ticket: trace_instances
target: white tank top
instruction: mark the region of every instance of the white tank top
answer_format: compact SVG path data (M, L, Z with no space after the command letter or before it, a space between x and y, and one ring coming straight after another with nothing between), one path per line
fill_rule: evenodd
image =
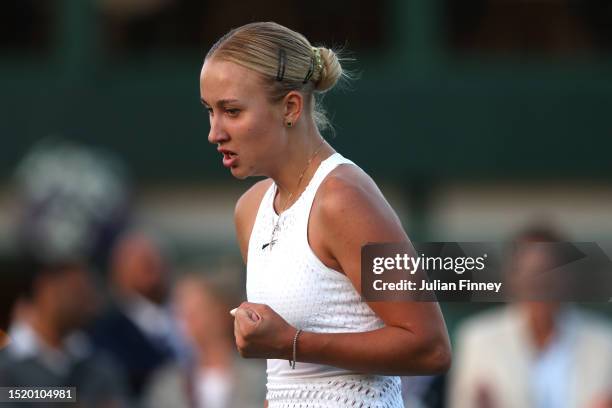
M349 279L343 274L324 265L311 249L307 237L308 220L315 195L324 178L340 164L355 164L336 153L321 163L304 191L293 205L281 214L275 244L264 246L270 242L273 229L278 217L272 204L278 187L273 183L263 196L249 241L247 272L247 297L250 302L267 304L294 327L310 332L319 333L361 332L374 330L385 326L382 321L360 297ZM380 407L391 408L402 407L399 377L366 375L327 365L297 362L295 369L291 369L287 360L267 359L268 390L267 397L270 408L298 407L307 402L309 407Z

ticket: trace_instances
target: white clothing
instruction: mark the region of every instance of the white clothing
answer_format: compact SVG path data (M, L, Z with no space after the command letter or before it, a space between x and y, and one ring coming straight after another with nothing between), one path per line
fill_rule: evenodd
M230 408L230 404L231 390L233 385L232 382L231 372L212 368L210 369L198 370L196 375L195 390L196 407L211 408Z
M327 175L341 164L355 164L336 153L320 163L307 187L294 204L282 213L274 244L266 246L272 238L272 231L278 218L272 204L278 187L273 183L262 199L249 241L247 273L247 297L250 302L267 304L294 327L310 332L319 333L365 332L383 327L384 323L361 298L348 278L343 274L324 265L311 249L307 236L308 223L311 209L317 190ZM288 360L268 359L267 366L268 408L308 407L380 407L391 408L402 407L400 378L393 376L366 375L326 365L297 362L294 370L290 368Z
M456 337L455 357L450 379L448 406L452 408L469 408L485 404L499 408L550 407L559 408L592 408L594 401L612 396L612 329L609 323L589 313L573 309L560 315L555 340L543 354L534 346L524 313L516 304L485 312L466 321L460 328Z
M540 408L565 408L569 406L568 384L571 380L571 374L572 362L575 357L574 352L576 345L576 314L565 310L556 318L556 333L549 344L542 350L534 355L531 364L530 371L532 391L535 407Z
M58 349L50 346L42 339L30 324L24 320L19 320L10 327L9 334L10 342L6 349L12 359L19 360L24 360L28 358L34 358L56 375L64 375L71 369L72 365L90 355L92 351L89 342L83 333L76 331L66 337L62 344L62 348Z

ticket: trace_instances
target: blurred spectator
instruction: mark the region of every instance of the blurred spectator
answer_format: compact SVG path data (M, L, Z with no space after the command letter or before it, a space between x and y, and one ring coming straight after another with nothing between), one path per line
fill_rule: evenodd
M0 255L0 280L2 284L0 287L0 349L9 341L5 333L9 326L11 317L16 303L19 297L23 295L27 288L29 279L35 274L35 264L27 259L23 259L23 256L13 253L3 251Z
M78 406L87 407L121 407L125 402L125 391L121 375L109 360L100 355L94 355L86 336L78 331L92 316L95 305L95 294L91 285L88 272L84 265L77 261L40 262L24 257L18 266L21 271L31 277L23 303L22 309L9 331L10 343L0 354L0 385L10 387L44 386L61 387L76 387L78 391ZM20 402L17 406L28 406L25 402Z
M468 320L458 333L454 367L452 371L449 407L459 408L511 408L515 407L558 408L596 408L612 406L612 329L606 322L568 305L552 302L530 302L517 303ZM562 242L561 237L551 229L534 227L520 234L516 240L516 250L511 259L512 269L509 277L515 288L525 289L525 282L541 271L546 270L555 255L540 249L536 251L528 244L538 242Z
M167 271L160 250L150 238L140 233L128 233L119 240L112 253L110 277L111 281L112 297L110 304L91 329L92 338L96 346L111 353L120 362L128 376L132 396L138 399L152 372L174 356L173 347L173 328L170 315L164 305L167 289Z
M204 278L193 275L185 277L177 283L173 297L176 316L183 333L192 348L193 357L186 367L175 365L169 366L159 372L149 386L146 406L152 408L161 408L171 406L177 408L187 407L206 408L241 408L261 406L265 398L265 366L258 362L240 359L235 350L233 339L233 320L229 313L231 306L227 304L220 290Z
M21 292L25 290L25 284L20 276L25 276L33 274L31 264L23 262L18 255L4 253L0 253L0 278L2 281L2 286L0 286L0 330L4 331L8 328L13 308Z
M77 257L102 264L107 257L109 249L118 233L122 230L128 217L128 201L129 197L124 168L112 154L65 141L48 139L36 144L19 164L16 173L16 179L20 201L19 228L22 241L32 252L49 259L71 257Z
M405 408L441 408L445 407L445 396L447 375L437 375L433 376L405 376L401 377L402 381L402 397Z

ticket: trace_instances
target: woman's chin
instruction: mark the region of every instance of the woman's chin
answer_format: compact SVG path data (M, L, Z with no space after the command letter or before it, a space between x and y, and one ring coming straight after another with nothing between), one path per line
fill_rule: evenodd
M243 171L243 169L239 166L231 166L230 169L231 174L236 178L240 180L246 179L246 178L250 175Z

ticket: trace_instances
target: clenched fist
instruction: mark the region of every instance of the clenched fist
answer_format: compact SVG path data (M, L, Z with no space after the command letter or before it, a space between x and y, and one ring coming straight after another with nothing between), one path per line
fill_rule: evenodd
M242 357L249 358L288 359L292 359L292 349L293 337L297 330L291 326L279 315L267 305L244 302L237 309L231 310L234 317L234 331L237 349Z

